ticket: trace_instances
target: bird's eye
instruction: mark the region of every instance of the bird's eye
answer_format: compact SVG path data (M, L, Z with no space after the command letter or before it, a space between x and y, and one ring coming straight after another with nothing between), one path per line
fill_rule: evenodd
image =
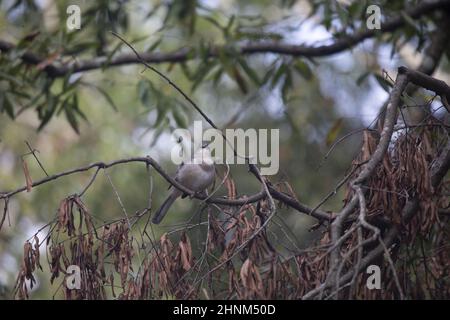
M210 142L204 141L202 144L202 148L204 148L209 147L207 146L211 143Z

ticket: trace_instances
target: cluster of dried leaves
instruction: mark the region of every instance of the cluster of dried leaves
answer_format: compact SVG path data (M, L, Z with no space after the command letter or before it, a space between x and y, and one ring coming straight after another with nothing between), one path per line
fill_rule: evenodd
M50 280L51 284L62 275L61 283L58 288L64 288L64 299L104 299L108 297L104 286L109 285L114 288L114 276L111 272L107 278L105 259L111 256L111 263L121 278L122 285L126 282L132 262L133 251L129 237L129 227L125 221L121 221L104 225L99 235L88 210L79 197L71 196L61 201L56 220L53 224L46 241L46 247L47 259L50 272ZM16 287L16 297L21 298L28 297L26 280L30 280L30 286L32 290L34 279L32 273L38 265L42 271L39 261L39 241L37 236L34 236L34 249L28 240L25 245L25 252L23 265L18 277ZM79 289L68 288L69 277L74 274L66 272L70 265L79 267L81 284ZM111 295L115 296L114 289Z
M442 146L442 141L430 137L439 135L439 128L429 127L428 129L417 130L410 134L405 133L397 137L390 151L385 154L382 164L372 176L364 187L366 192L368 218L379 217L401 226L402 220L401 211L408 199L420 194L420 205L421 209L415 217L415 223L404 225L412 239L419 233L423 235L428 234L431 227L438 218L437 213L438 207L446 198L434 190L431 184L430 173L431 161L436 157L438 149ZM353 164L355 166L369 160L378 142L376 136L367 131L364 134L362 151L358 158ZM346 201L350 200L353 194L352 189L348 188ZM358 169L354 172L355 176L359 173Z
M449 181L444 181L436 188L432 187L430 168L443 146L447 143L448 133L446 128L438 125L437 120L431 118L425 126L409 131L402 131L393 141L381 164L364 186L367 208L367 221L381 230L382 237L391 225L396 225L401 232L396 244L389 253L395 264L398 278L407 297L419 299L440 299L450 297L449 263L450 257L448 217L439 215L439 210L450 207L449 188ZM382 267L383 290L370 290L364 285L366 280L362 273L358 278L358 289L352 297L364 299L388 299L399 298L391 268L382 256L380 260L374 263ZM356 176L358 173L358 164L368 161L378 142L376 135L368 131L364 133L362 152L353 164ZM419 198L419 208L411 221L402 221L402 211L407 201L413 198ZM359 244L355 231L342 249L344 254ZM348 269L356 263L356 251L348 263ZM350 201L353 191L349 186L345 201ZM364 247L365 251L370 250L376 243ZM365 230L364 238L369 238L370 231ZM354 224L350 224L346 227L351 228ZM359 209L353 214L357 216Z
M32 290L36 282L36 280L33 274L37 267L42 270L40 263L39 240L37 236L34 236L34 247L28 240L24 245L24 255L22 263L17 279L15 287L15 294L18 298L22 299L29 298L28 288L26 284L26 280L29 280L30 286Z

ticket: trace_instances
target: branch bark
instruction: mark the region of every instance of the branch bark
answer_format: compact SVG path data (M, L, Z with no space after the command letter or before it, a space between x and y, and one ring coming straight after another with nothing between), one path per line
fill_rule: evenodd
M151 166L169 183L176 188L197 199L205 201L207 203L230 206L243 206L243 205L256 202L266 197L266 192L263 190L258 193L238 199L229 199L217 197L213 198L209 198L205 195L197 194L185 187L174 179L151 157L134 157L132 158L120 159L108 163L102 162L97 162L81 167L61 172L39 180L32 183L32 188L42 185L66 176L88 171L94 168L101 169L105 169L122 164L133 163L144 163ZM296 200L290 196L270 186L268 189L271 196L291 207L299 212L309 215L312 209ZM27 190L27 186L23 186L14 190L0 192L0 199L8 199L17 194ZM312 216L320 220L331 220L331 214L318 209Z

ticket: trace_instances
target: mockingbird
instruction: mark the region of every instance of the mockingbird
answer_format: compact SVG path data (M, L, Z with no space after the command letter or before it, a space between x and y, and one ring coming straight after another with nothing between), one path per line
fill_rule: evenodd
M213 158L212 160L210 150L207 145L203 143L202 147L195 152L192 159L186 163L182 163L178 168L174 178L178 182L187 188L195 192L203 192L215 181L215 168ZM156 212L152 219L153 224L159 224L167 213L169 209L176 199L181 196L186 196L182 191L172 186L170 194L161 206Z

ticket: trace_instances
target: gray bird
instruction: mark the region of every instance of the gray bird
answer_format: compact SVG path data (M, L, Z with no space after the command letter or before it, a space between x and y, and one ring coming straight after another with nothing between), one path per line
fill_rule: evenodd
M205 143L200 149L195 152L191 161L183 163L179 166L174 178L178 182L187 188L195 192L203 192L215 181L215 168L213 159L212 159L210 151ZM183 195L183 192L174 187L171 187L171 193L161 206L156 212L152 219L153 224L159 224L167 213L171 206L177 198Z

